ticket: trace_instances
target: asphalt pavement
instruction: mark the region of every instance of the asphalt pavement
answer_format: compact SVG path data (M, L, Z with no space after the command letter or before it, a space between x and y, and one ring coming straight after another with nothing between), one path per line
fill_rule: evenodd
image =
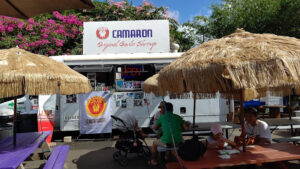
M113 154L116 150L114 148L115 141L111 140L106 140L104 141L78 141L69 143L57 142L56 141L56 145L61 145L63 144L70 145L70 149L65 164L65 168L72 169L97 169L101 168L106 169L148 169L152 168L156 169L164 169L164 164L162 163L158 166L154 167L148 164L143 158L138 156L134 154L129 155L128 165L124 167L119 165L113 158ZM300 169L300 164L298 160L286 162L286 166L290 169ZM291 135L288 131L275 131L272 135L273 138L283 137ZM278 169L278 165L270 164L268 165L264 165L260 167L256 166L250 166L251 168L264 169L268 168L273 169ZM36 164L39 162L37 161L30 164L24 167L31 168L29 165L33 166L32 168L39 167L37 168L42 168L44 161L38 161L42 164ZM235 135L239 135L239 130L234 130L236 131L230 132L230 139L233 139ZM147 139L147 144L151 146L154 139ZM249 166L241 166L233 168L243 168L247 169Z

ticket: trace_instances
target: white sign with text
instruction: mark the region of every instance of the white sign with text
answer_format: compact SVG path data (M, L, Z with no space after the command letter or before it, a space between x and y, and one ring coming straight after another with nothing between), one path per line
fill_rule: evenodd
M83 54L88 55L98 54L105 53L149 53L170 52L169 24L169 20L140 20L138 21L115 21L93 22L84 22L83 49Z

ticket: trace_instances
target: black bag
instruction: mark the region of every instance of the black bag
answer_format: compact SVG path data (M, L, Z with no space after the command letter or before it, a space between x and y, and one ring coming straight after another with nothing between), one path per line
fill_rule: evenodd
M204 155L206 151L207 147L207 143L206 141L206 145L199 141L197 136L194 136L192 139L188 140L187 140L179 147L178 154L180 156L182 160L189 161L195 161L199 159L199 157Z

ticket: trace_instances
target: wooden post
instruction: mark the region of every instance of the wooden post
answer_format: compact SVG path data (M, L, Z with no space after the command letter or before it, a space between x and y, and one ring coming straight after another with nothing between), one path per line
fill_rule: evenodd
M246 147L245 132L245 125L244 110L244 97L243 90L241 90L240 93L240 116L241 124L242 132L241 137L242 135L243 148L243 152L246 152Z
M16 127L17 123L17 97L14 97L14 110L13 125L13 145L16 146L16 135L17 125Z
M193 107L193 137L195 133L195 123L196 109L196 95L197 94L193 93L194 106Z

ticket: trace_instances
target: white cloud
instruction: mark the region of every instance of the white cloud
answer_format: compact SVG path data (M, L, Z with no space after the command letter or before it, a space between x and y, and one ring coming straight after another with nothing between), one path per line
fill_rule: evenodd
M208 18L210 17L213 11L212 9L208 8L201 8L200 11L194 14L189 17L189 20L192 21L195 16L204 16Z
M168 11L169 15L169 18L172 18L179 22L179 20L180 14L178 10L170 10Z

